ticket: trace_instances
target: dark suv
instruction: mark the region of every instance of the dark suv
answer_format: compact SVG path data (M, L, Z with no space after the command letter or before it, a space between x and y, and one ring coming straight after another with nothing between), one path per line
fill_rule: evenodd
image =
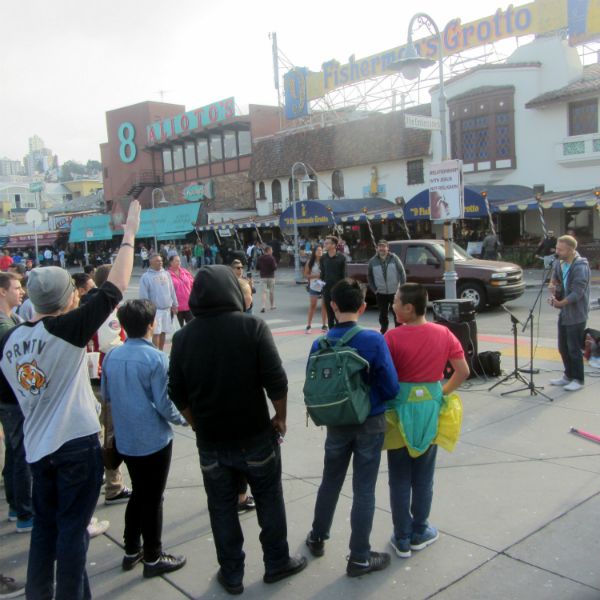
M454 253L455 269L458 275L457 290L457 297L471 299L477 310L483 309L486 305L495 306L520 297L525 291L522 269L517 265L508 262L474 259L461 248L454 244ZM403 241L389 241L390 251L396 254L402 261L406 270L408 281L421 283L426 287L431 300L445 298L445 284L443 279L444 267L444 242L440 240L401 240ZM367 264L350 263L348 267L348 275L363 283L367 283Z

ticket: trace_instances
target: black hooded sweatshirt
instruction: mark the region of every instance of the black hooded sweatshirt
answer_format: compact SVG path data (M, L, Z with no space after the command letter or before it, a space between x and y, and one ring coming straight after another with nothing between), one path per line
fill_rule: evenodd
M244 301L241 289L233 272L228 266L216 265L202 268L196 275L189 301L190 309L195 318L174 335L170 357L169 374L169 396L180 410L190 408L195 421L197 444L201 450L221 450L246 448L273 434L265 392L271 400L282 400L287 394L287 378L269 328L261 319L243 312Z

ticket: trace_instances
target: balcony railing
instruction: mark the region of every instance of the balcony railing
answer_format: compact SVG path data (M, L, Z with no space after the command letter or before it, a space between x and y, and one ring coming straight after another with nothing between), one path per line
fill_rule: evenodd
M565 166L583 166L596 164L600 164L600 133L567 137L556 146L556 161Z

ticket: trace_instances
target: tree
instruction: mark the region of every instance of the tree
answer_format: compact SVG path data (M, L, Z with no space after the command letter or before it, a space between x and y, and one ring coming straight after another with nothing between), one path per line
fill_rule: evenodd
M69 160L64 163L61 168L61 172L60 181L68 181L73 179L77 175L81 176L86 174L86 167L82 164L75 161Z
M88 160L86 164L87 173L90 175L93 173L97 173L101 172L102 168L102 166L100 162L96 160Z

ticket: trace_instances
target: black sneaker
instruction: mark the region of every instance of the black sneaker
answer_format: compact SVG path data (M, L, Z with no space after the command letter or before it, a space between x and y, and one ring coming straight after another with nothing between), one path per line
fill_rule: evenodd
M128 502L132 494L132 492L128 487L124 487L117 495L110 498L105 498L105 505L112 505L124 503Z
M319 539L312 539L312 530L307 536L306 540L306 544L309 549L311 553L314 557L322 557L324 554L324 541Z
M125 571L130 571L138 564L143 560L143 551L139 551L135 554L129 555L125 554L122 561L122 569Z
M290 557L287 564L279 569L270 573L265 573L263 580L266 584L274 583L300 572L306 568L307 564L307 559L301 555L296 557Z
M358 577L370 573L370 572L382 570L388 567L390 563L390 555L387 553L370 552L370 556L368 560L364 561L359 561L349 558L347 568L347 575L350 577Z
M162 574L175 571L183 567L186 563L186 558L183 556L175 556L161 552L159 559L153 563L144 562L143 577L148 578L158 576Z
M238 595L243 593L244 587L242 583L235 584L227 581L221 570L219 570L217 575L217 579L220 584L229 594L234 595Z

